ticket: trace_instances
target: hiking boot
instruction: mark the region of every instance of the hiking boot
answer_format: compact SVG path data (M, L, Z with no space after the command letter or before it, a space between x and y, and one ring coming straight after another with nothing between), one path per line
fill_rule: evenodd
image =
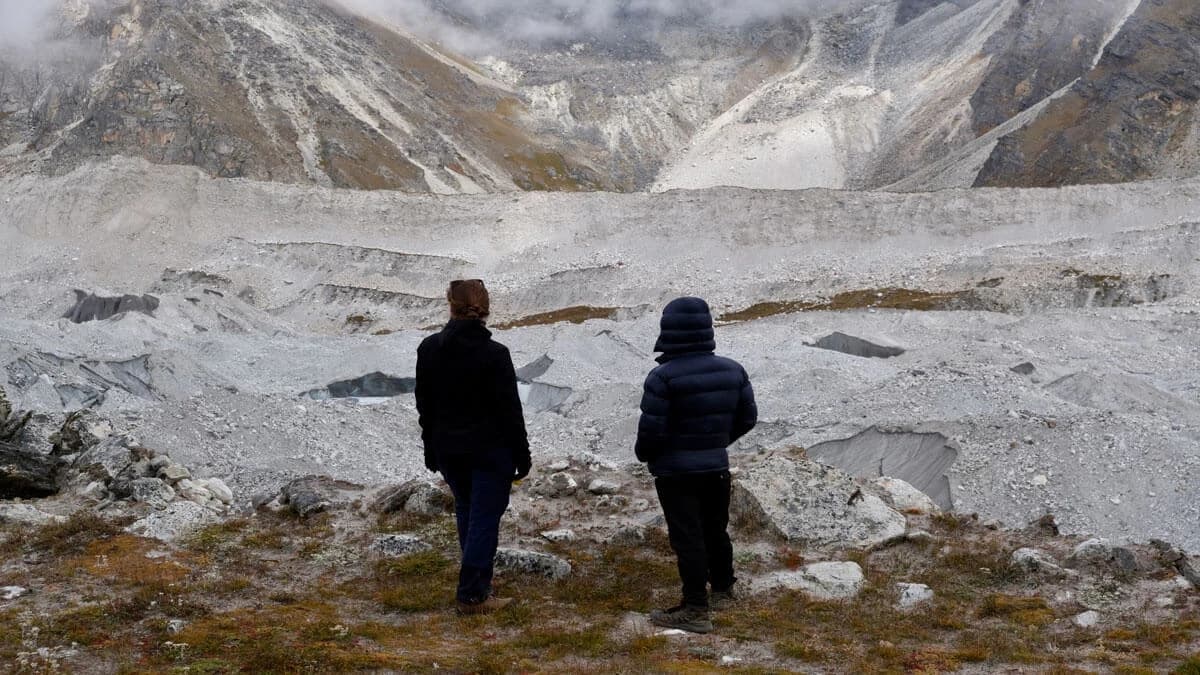
M740 592L736 584L726 590L722 591L715 590L710 594L709 605L713 611L723 611L732 609L740 598Z
M708 608L702 607L681 605L667 610L653 610L648 618L652 624L658 627L670 629L676 629L694 633L710 633L713 629Z
M458 614L463 615L477 615L490 614L502 610L510 605L515 601L511 598L499 598L494 596L490 596L482 602L476 603L468 603L458 602L457 607Z

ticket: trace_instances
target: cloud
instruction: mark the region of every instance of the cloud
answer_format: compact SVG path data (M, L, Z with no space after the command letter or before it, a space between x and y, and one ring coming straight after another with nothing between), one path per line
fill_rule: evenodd
M501 42L541 43L585 39L613 41L650 35L676 22L698 23L718 27L740 27L754 22L808 14L850 4L844 0L420 0L337 0L343 5L357 12L394 23L413 32L446 42L464 51L477 52Z

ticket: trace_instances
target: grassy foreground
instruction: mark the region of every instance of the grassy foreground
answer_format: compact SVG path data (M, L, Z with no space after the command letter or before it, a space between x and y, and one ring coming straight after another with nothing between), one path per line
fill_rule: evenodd
M673 558L660 534L638 548L576 544L556 549L576 567L573 575L559 582L508 575L498 579L500 592L520 599L517 606L495 617L456 617L450 602L457 569L451 518L385 517L351 534L329 514L307 521L266 513L213 526L175 547L123 533L121 525L83 511L65 523L25 532L8 525L0 555L0 584L32 588L32 594L0 605L0 669L9 672L229 673L393 671L598 673L801 672L938 673L942 672L1157 673L1200 675L1200 602L1181 589L1170 619L1154 621L1142 616L1114 616L1096 629L1076 628L1069 619L1083 608L1056 600L1007 564L1019 534L987 531L969 518L945 517L934 520L935 543L908 543L851 557L867 571L868 586L859 599L847 602L815 602L791 593L760 595L715 618L717 632L709 636L661 636L631 615L674 603L677 591ZM374 533L417 532L435 549L402 559L379 559L365 553ZM738 554L743 576L804 563L803 553L782 548L768 559L745 550ZM896 609L893 588L898 581L926 583L938 592L934 602L910 613Z

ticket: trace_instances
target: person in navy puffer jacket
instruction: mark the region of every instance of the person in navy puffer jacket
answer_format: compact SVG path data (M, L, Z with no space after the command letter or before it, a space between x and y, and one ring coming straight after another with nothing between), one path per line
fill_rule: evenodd
M697 632L711 631L709 585L712 589L711 605L719 610L734 600L733 548L727 532L731 485L727 447L756 427L757 411L753 390L746 370L734 360L716 356L715 332L710 307L701 298L687 297L674 300L664 309L656 352L661 352L659 364L646 378L635 452L639 460L649 465L666 519L671 545L677 556L683 588L683 603L669 610L656 610L650 617L654 625Z

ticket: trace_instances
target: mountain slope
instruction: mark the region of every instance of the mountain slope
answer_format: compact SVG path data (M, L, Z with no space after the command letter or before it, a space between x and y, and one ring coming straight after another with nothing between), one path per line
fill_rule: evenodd
M472 67L422 42L314 0L292 0L282 3L248 0L177 3L161 0L138 0L107 14L96 10L75 29L97 39L106 63L82 78L91 82L68 97L51 87L29 115L30 147L52 172L67 169L94 157L120 154L141 156L158 163L197 165L216 175L363 188L392 188L449 193L517 189L597 189L607 187L587 165L572 158L569 144L544 142L504 114L513 94Z
M1075 183L1115 182L1156 177L1190 176L1200 172L1200 59L1200 6L1192 0L1145 0L1108 47L1094 69L1048 106L1027 126L1002 138L976 180L978 186L1054 186Z

